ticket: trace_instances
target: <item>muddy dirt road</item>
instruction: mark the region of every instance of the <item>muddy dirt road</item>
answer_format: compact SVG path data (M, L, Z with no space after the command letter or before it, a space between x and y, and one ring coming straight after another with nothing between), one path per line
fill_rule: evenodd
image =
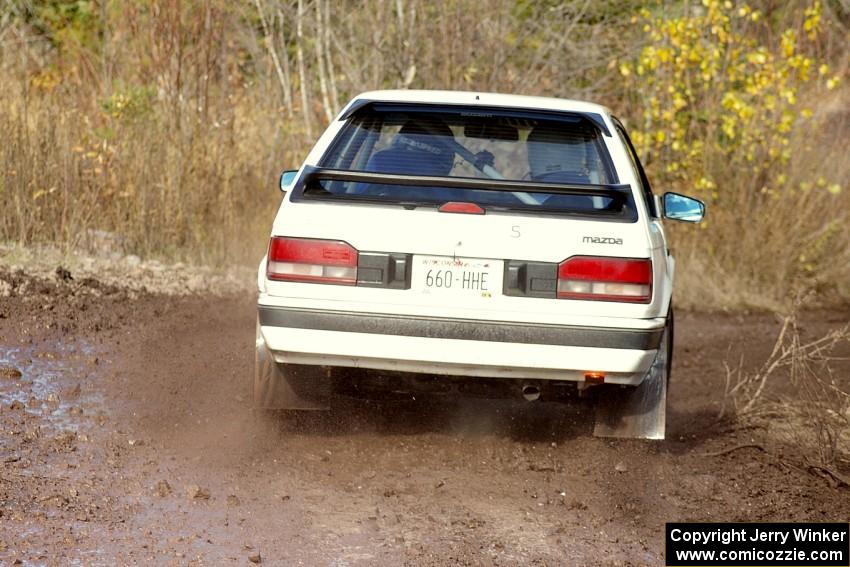
M664 521L779 520L846 521L850 516L850 492L811 475L778 464L774 457L746 448L720 456L702 455L759 440L760 432L713 425L723 395L723 359L759 364L770 350L779 323L772 317L679 314L667 442L606 441L591 437L592 417L586 409L523 401L381 402L346 401L336 412L307 419L262 418L251 411L246 389L252 368L254 321L253 296L177 297L132 293L92 281L43 282L1 271L0 308L0 564L51 565L209 565L261 563L265 565L660 565ZM848 320L847 312L818 317L810 332L821 332Z

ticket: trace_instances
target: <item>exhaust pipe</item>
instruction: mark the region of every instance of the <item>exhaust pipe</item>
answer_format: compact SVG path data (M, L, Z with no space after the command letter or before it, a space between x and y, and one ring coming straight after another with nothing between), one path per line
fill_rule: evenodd
M529 402L538 400L541 394L540 389L537 385L526 384L522 386L522 394L525 400L529 401Z

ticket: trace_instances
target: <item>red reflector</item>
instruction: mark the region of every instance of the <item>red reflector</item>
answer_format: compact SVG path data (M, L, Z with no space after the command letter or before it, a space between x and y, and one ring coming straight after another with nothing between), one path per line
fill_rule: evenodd
M273 237L270 242L267 265L267 278L274 280L295 281L349 285L356 285L357 274L358 251L347 243L340 241L299 238Z
M485 210L475 203L463 202L448 202L439 207L438 212L474 214L485 214Z
M577 256L567 259L559 265L557 297L569 299L584 299L648 303L651 298L652 276L652 265L650 259L641 259Z

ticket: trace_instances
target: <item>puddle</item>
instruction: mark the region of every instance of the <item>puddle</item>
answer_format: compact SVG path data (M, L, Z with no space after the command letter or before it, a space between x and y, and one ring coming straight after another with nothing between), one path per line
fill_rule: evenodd
M19 378L0 377L0 425L9 430L9 436L0 439L0 470L6 474L7 485L0 484L0 493L16 504L2 520L14 523L11 533L0 528L0 551L16 542L42 542L65 529L70 533L87 533L106 513L102 508L105 500L95 495L106 493L103 483L108 482L109 468L104 466L108 456L90 441L95 423L102 419L105 399L98 382L104 370L97 359L100 354L90 343L78 340L63 340L62 344L50 343L20 346L0 345L0 368L16 368L21 374ZM62 545L38 545L16 549L27 565L53 565ZM62 565L111 564L107 559L115 551L99 545L92 549L77 549L75 558L62 557Z
M94 362L96 355L94 347L83 341L74 341L48 349L36 347L0 347L0 367L14 367L23 374L20 378L0 378L0 406L7 408L16 402L24 406L21 411L42 417L48 425L60 429L77 432L86 408L103 407L103 395L91 387L96 369Z

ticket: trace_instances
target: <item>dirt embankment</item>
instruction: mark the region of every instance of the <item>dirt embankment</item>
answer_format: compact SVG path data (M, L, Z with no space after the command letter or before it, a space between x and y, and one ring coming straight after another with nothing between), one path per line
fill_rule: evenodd
M846 521L850 514L849 493L760 451L743 448L717 457L704 455L746 443L768 443L760 430L736 430L715 423L724 385L724 359L756 366L769 352L779 325L773 316L678 315L667 442L608 441L591 437L592 416L584 409L555 404L475 400L396 402L345 401L335 412L296 420L256 415L247 400L255 316L252 293L178 296L135 290L80 277L41 279L0 271L0 428L0 563L113 565L118 564L211 565L229 564L310 565L514 565L662 565L663 524L668 521ZM816 334L847 321L847 312L809 318L806 332ZM794 448L779 447L790 463Z

